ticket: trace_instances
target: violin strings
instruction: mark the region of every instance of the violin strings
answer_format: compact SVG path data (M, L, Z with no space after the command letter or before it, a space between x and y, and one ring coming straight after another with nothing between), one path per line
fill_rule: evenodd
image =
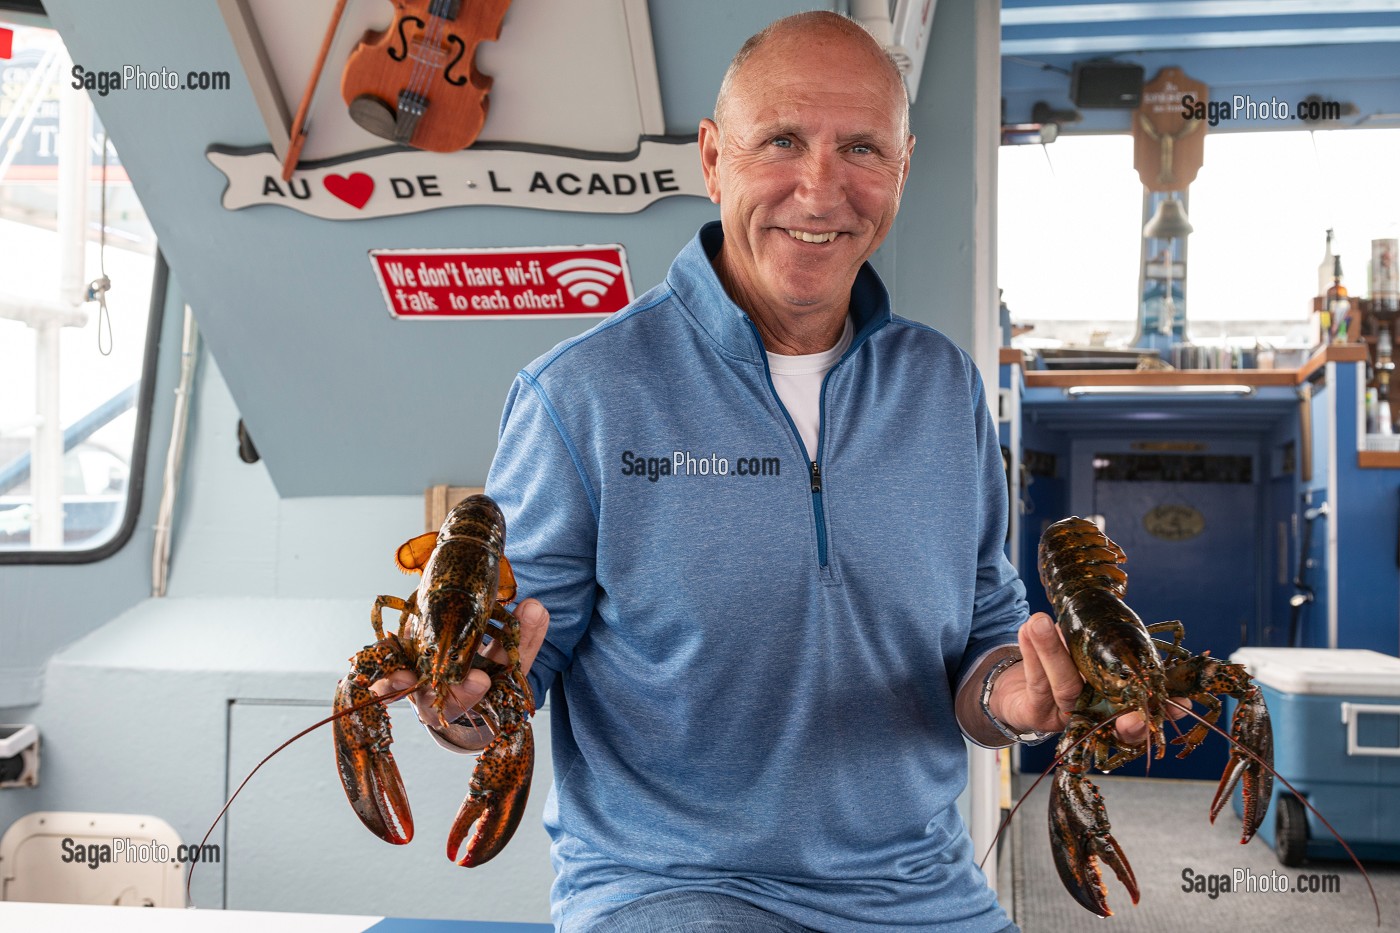
M430 21L418 38L410 47L408 53L413 60L413 64L408 84L408 91L420 97L428 82L428 69L421 51L424 46L435 39L434 33L438 27L439 17L430 10L429 15Z
M405 53L412 62L409 79L400 96L400 111L402 109L403 93L418 94L421 86L422 78L422 61L417 51L419 43L426 41L426 30L416 39L408 42L405 49Z
M427 41L422 48L424 54L423 63L423 69L425 77L423 83L423 90L426 91L430 85L431 76L435 69L435 63L431 60L433 52L440 52L440 44L446 30L446 20L439 14L434 14Z
M419 43L415 44L409 53L415 61L408 84L411 92L422 98L431 81L434 66L425 54L420 54L420 50L430 47L435 48L439 46L446 20L438 13L429 10L430 23L420 38Z

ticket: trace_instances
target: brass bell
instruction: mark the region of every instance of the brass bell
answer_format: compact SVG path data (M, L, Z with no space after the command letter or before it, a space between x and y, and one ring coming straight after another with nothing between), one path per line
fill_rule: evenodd
M1153 216L1143 228L1143 238L1169 239L1186 236L1192 232L1193 228L1188 219L1182 202L1174 197L1160 202Z

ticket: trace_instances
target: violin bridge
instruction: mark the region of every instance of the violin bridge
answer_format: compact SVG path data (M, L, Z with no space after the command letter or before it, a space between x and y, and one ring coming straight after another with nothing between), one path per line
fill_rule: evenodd
M401 144L410 145L419 120L426 111L428 102L422 95L408 90L401 90L398 96L397 118L392 138Z

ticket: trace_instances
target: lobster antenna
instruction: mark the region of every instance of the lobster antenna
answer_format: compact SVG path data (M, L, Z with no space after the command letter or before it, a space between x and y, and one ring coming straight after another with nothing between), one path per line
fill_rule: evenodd
M1144 724L1147 728L1144 768L1145 776L1150 777L1150 763L1152 759L1152 742L1153 734L1152 730L1154 723L1144 715Z
M1381 927L1381 915L1377 896L1368 873L1357 856L1341 836L1319 811L1311 804L1303 794L1257 754L1220 728L1192 710L1167 698L1166 702L1182 709L1212 730L1226 738L1233 746L1260 764L1293 793L1302 804L1317 817L1342 847L1363 876L1372 897L1377 917L1377 927ZM1214 823L1214 813L1210 819Z
M199 848L201 852L220 821L226 813L234 800L263 765L290 745L319 728L343 717L375 705L392 703L406 696L421 686L421 681L411 686L389 694L377 695L370 699L336 712L304 729L285 741L265 757L252 769L225 803L201 841ZM186 899L189 909L195 909L191 894L193 874L199 862L192 862L187 878Z

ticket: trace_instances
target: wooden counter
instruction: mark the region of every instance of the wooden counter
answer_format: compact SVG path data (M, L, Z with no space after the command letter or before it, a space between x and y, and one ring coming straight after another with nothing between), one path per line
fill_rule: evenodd
M1084 386L1112 386L1161 387L1196 385L1293 386L1299 383L1299 370L1047 370L1027 371L1023 374L1027 388Z
M1147 388L1192 385L1242 385L1254 387L1278 386L1287 387L1296 386L1317 378L1326 363L1354 363L1367 361L1367 348L1360 344L1331 345L1317 352L1298 369L1124 370L1022 370L1026 388L1063 388L1073 386L1127 386ZM1358 451L1356 464L1361 468L1400 469L1400 452L1384 451ZM1023 365L1025 357L1020 349L1001 347L999 361L1003 365Z
M1363 468L1388 468L1395 469L1400 468L1400 452L1386 451L1358 451L1358 467Z
M1332 345L1316 353L1298 369L1122 370L1023 370L1026 388L1082 386L1138 386L1142 387L1194 385L1293 386L1311 380L1327 362L1348 363L1366 361L1367 351L1361 344ZM1002 347L1000 353L1000 364L1021 364L1023 360L1022 350Z

